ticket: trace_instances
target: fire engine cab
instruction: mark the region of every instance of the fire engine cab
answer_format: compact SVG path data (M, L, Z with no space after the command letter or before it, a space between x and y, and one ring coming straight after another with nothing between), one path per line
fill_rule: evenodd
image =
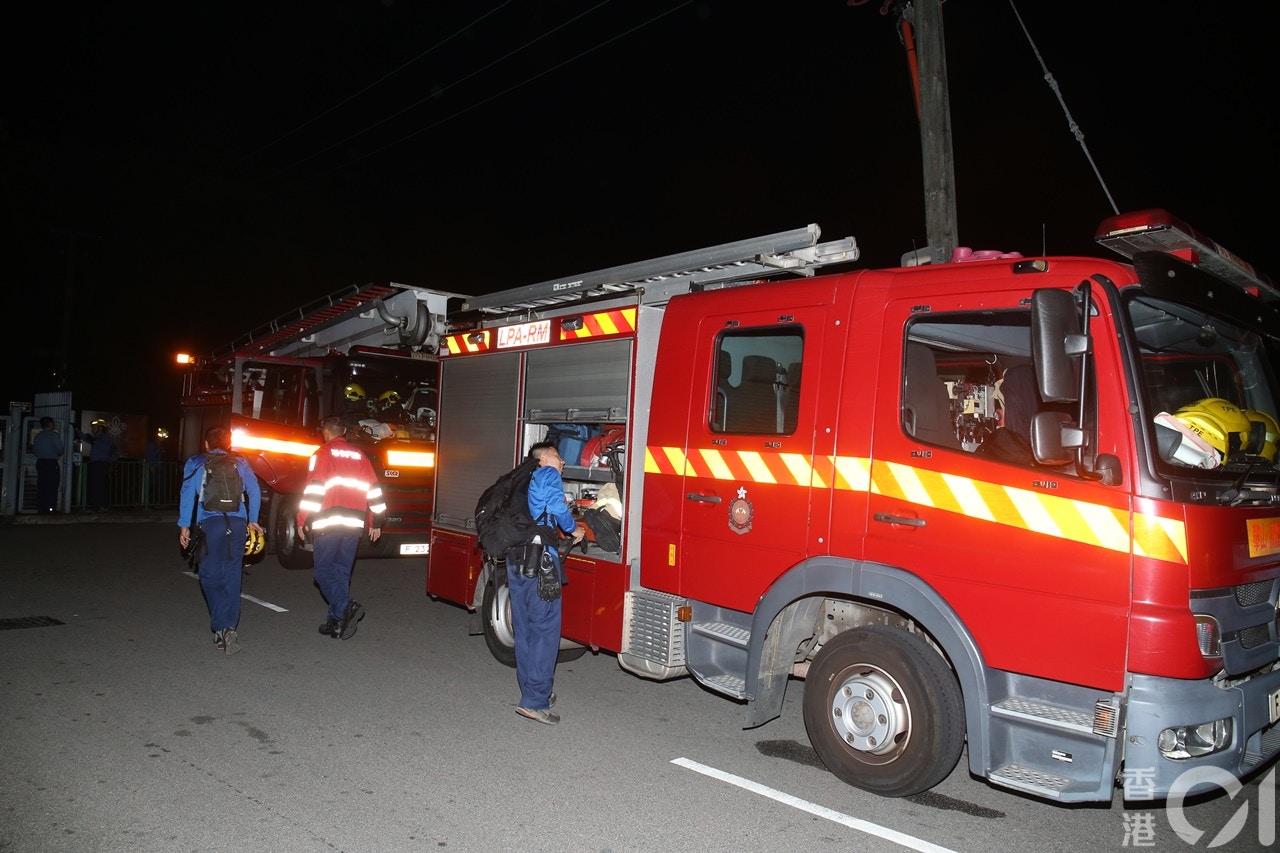
M435 457L438 369L437 353L450 294L394 283L350 286L287 314L201 359L187 359L188 371L184 377L180 442L183 459L202 450L203 431L211 425L231 425L234 451L250 460L263 491L262 526L268 531L267 546L286 569L311 569L311 544L298 541L296 526L297 503L307 482L309 458L320 445L319 421L330 415L341 415L348 427L347 439L370 457L388 506L382 537L375 545L361 538L362 556L421 555L427 553Z
M744 705L744 726L761 726L781 713L785 691L803 679L803 716L812 744L828 769L850 784L891 797L925 791L950 774L967 742L969 771L998 785L1060 802L1109 801L1123 773L1138 773L1157 798L1177 789L1197 767L1244 777L1280 753L1280 471L1276 464L1280 361L1280 290L1237 257L1163 211L1144 211L1103 222L1095 238L1126 260L961 252L950 261L875 270L816 271L858 258L853 238L821 243L817 226L466 299L450 317L442 348L437 473L426 592L476 611L474 627L499 660L513 661L504 569L477 550L473 516L478 495L541 439L559 435L567 500L583 514L616 490L621 541L595 540L566 557L562 654L609 651L627 671L653 680L686 676ZM616 437L592 455L578 448L605 433Z

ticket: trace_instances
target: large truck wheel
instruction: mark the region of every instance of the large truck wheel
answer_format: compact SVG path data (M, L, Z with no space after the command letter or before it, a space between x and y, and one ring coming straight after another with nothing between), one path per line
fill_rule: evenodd
M274 534L277 557L282 567L288 570L310 571L313 567L313 553L303 548L297 534L296 516L298 510L299 496L280 496L275 518L275 529Z
M515 667L514 635L512 627L510 601L505 564L496 564L491 573L482 598L482 616L483 632L487 647L497 661L509 667Z
M827 768L846 783L883 796L902 797L925 791L942 781L955 767L963 747L964 727L962 697L958 682L944 659L919 637L889 626L871 626L838 633L817 655L806 677L803 705L804 722L812 745Z
M497 564L493 569L484 590L481 606L483 634L489 651L497 661L512 668L516 666L514 633L512 628L510 599L505 564ZM587 650L585 646L563 640L557 658L558 663L565 663L577 660L585 655Z

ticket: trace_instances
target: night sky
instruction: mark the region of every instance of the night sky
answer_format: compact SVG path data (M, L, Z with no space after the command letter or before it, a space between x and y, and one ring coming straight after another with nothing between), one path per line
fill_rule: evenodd
M3 403L56 387L61 363L76 407L149 415L153 424L174 423L180 379L171 358L179 349L206 353L287 311L352 283L392 280L464 293L486 292L817 223L825 240L854 235L866 266L889 266L926 242L919 133L907 63L893 15L877 0L616 0L601 2L338 0L271 2L104 3L71 1L14 5L3 28L5 82L0 107L0 201L5 299ZM1275 227L1277 74L1260 2L1019 3L1015 4L1119 210L1164 206L1274 277L1280 269L1268 231ZM1003 251L1108 254L1091 242L1094 229L1113 209L1008 1L950 0L944 6L960 243Z

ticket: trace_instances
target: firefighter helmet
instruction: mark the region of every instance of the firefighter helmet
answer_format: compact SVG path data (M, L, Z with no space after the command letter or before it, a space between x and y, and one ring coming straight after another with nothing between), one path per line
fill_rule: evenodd
M1225 463L1234 454L1243 451L1248 444L1251 425L1239 407L1222 398L1205 398L1179 409L1170 416L1164 413L1156 421L1182 432L1182 442L1174 450L1172 455L1175 460L1205 468L1213 468Z
M1250 422L1253 429L1249 446L1246 451L1273 463L1277 461L1278 451L1280 444L1280 425L1275 417L1266 412L1255 409L1244 410L1244 415ZM1263 425L1259 431L1257 424Z
M362 402L366 399L366 395L362 386L356 383L348 383L344 389L344 395L347 400L354 403Z
M395 390L390 390L381 394L378 399L379 405L384 408L399 404L400 400L400 395Z
M263 552L265 545L265 539L262 532L252 527L248 527L245 548L245 556L256 556Z

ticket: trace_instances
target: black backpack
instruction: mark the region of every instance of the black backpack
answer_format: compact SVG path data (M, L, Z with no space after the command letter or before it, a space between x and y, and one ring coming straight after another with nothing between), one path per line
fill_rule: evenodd
M200 502L206 511L230 513L239 511L244 492L244 485L237 466L237 456L228 452L211 452L206 455L204 466L204 474L200 490Z
M477 546L492 560L503 560L509 548L522 544L531 537L536 525L528 510L527 492L533 471L538 467L537 459L527 459L518 466L500 477L481 494L475 509L475 521L478 538Z

